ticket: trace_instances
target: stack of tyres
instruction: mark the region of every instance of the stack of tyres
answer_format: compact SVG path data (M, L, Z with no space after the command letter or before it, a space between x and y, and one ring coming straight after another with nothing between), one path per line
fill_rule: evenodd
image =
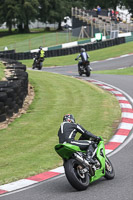
M2 90L0 90L0 122L2 122L6 120L6 114L5 107L5 103L7 99L7 93ZM0 84L0 88L3 87L1 88L6 87L7 87L7 81L1 81Z
M28 93L28 74L26 71L26 66L16 61L15 62L9 59L7 60L5 60L6 69L6 73L5 77L7 81L0 81L0 122L4 122L7 118L7 117L9 118L13 116L13 113L18 113L20 107L21 108L22 108L24 100Z
M0 91L0 122L2 122L6 120L5 106L5 103L7 99L7 93L3 91ZM4 85L3 81L1 85L0 83L0 86L4 86Z

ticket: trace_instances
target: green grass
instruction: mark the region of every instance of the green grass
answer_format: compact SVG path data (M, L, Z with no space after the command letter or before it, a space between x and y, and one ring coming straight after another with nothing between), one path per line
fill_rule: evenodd
M77 40L77 38L75 37L70 36L70 34L69 33L61 32L40 32L38 33L18 34L8 35L9 36L0 37L0 51L3 51L5 47L6 46L7 46L9 50L15 49L17 53L18 52L26 52L33 49L37 49L40 46L46 47L51 46L53 46L64 43Z
M133 42L129 42L131 43L127 43L111 47L106 48L93 51L88 52L90 56L90 60L91 62L99 60L103 60L108 58L115 57L126 54L131 53L133 53ZM70 65L77 64L77 62L75 60L78 54L71 54L73 55L62 56L56 57L46 58L43 64L44 67L55 66L59 66ZM29 67L31 67L32 66L33 60L23 60L21 61Z
M4 69L5 69L4 65L0 62L0 79L1 81L4 76Z
M108 70L98 71L94 71L91 73L100 74L109 74L122 75L133 75L133 67L128 67L127 68L112 70Z
M102 135L106 143L110 139L114 131L119 118L120 118L120 109L117 101L115 97L107 92L83 81L78 80L73 78L44 72L28 71L30 79L30 81L35 88L35 92L36 94L33 102L30 106L27 113L18 118L5 129L0 131L0 184L6 183L31 176L54 168L62 164L62 160L56 153L54 150L54 146L58 143L57 133L64 114L69 113L73 113L77 122L83 125L88 130L97 135Z
M28 71L30 81L35 89L35 97L33 102L28 109L27 113L18 118L5 129L0 131L0 184L7 183L43 172L61 165L62 163L61 159L54 150L54 146L58 143L57 133L64 114L69 113L73 113L77 122L84 126L88 130L97 135L102 135L106 143L111 138L118 124L121 113L119 105L115 97L103 90L93 85L83 81L76 80L76 79L60 75L37 71L32 71ZM133 42L90 52L91 61L97 60L101 60L133 52ZM73 60L78 54L73 55L51 58L47 58L44 62L44 66L70 65L77 63ZM131 74L132 76L132 68L128 69L111 71L111 73ZM31 67L33 61L31 60L21 61L28 66L26 67ZM4 77L3 76L2 64L0 67L0 78ZM21 38L22 42L27 39ZM110 73L108 70L107 73Z

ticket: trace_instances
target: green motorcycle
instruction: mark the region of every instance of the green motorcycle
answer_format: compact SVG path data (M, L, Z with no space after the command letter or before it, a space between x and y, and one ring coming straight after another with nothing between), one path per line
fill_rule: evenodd
M105 148L103 140L101 136L101 141L97 143L97 147L94 152L92 156L95 161L95 164L90 164L86 159L86 151L82 151L79 147L68 143L59 144L55 146L55 150L62 158L64 162L64 167L66 176L70 184L76 189L80 191L88 188L89 184L96 180L97 180L102 177L104 177L107 179L113 179L115 175L114 169L112 164L108 157L105 154Z

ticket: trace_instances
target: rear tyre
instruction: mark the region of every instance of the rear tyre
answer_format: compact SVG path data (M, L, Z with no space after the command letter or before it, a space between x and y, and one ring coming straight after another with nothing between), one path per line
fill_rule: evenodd
M115 175L115 172L112 164L108 157L106 157L105 160L105 178L109 180L113 179Z
M86 68L86 76L89 77L90 75L90 69L88 65Z
M71 159L69 160L64 163L65 173L67 178L69 182L75 189L79 191L86 190L88 188L90 181L89 175L86 173L82 173L82 170L84 167L78 163L75 159Z

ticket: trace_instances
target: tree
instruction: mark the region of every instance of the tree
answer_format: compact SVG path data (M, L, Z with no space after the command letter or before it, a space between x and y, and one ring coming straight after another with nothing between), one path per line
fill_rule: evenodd
M133 15L133 0L122 0L124 1L124 5L125 5L128 10L129 8L129 12L132 13L132 17Z
M44 22L49 21L47 22L53 23L58 22L58 28L60 31L61 27L61 23L63 20L65 16L71 16L71 7L82 7L83 9L83 5L84 5L82 0L39 0L40 5L40 9L39 13L40 13L39 17L40 21Z
M29 25L30 21L34 22L38 15L39 5L39 4L38 0L18 0L17 7L18 12L16 18L17 18L18 28L20 32L29 32Z
M30 21L34 21L37 18L39 6L38 0L1 0L0 9L0 22L2 23L6 22L8 29L9 27L9 32L11 32L12 26L13 25L17 24L20 32L29 32L29 23Z
M17 5L16 7L17 1L15 0L0 0L2 1L0 5L0 18L1 24L5 22L6 22L6 24L9 30L10 33L12 29L12 25L15 25L15 19L17 11Z

